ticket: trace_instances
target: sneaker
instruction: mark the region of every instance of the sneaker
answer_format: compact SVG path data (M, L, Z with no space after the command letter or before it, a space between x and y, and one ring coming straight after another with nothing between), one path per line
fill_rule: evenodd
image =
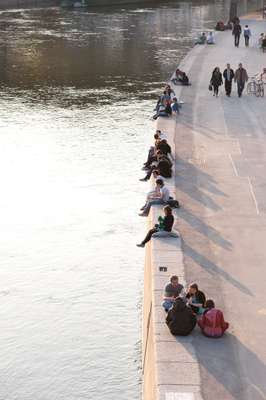
M141 243L136 245L138 247L144 248L145 246L145 244Z
M144 182L148 180L147 178L142 178L138 180Z
M148 215L147 214L142 212L143 213L139 213L138 215L143 217L147 217Z

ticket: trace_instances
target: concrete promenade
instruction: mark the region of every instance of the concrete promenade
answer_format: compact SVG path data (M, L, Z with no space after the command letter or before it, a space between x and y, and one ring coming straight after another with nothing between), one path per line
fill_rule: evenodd
M198 331L194 331L191 342L200 366L201 394L204 400L266 400L266 305L265 301L266 267L266 99L247 95L245 91L241 100L237 97L235 84L231 99L225 96L224 89L217 99L208 90L211 73L215 66L219 66L223 71L228 61L235 70L241 61L251 77L266 66L266 54L257 49L254 36L266 31L266 22L248 21L253 34L250 48L245 48L242 37L240 48L234 48L231 31L217 34L215 46L198 46L191 51L180 67L187 72L192 82L192 86L182 88L180 96L185 104L177 126L176 143L176 192L182 206L178 213L178 228L181 234L186 280L199 282L200 288L224 310L226 319L230 324L229 332L222 339L214 340L204 338ZM242 26L247 22L241 21Z

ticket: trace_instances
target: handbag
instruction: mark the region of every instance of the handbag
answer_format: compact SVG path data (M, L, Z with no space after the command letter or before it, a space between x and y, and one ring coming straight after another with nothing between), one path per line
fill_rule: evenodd
M211 90L212 92L213 88L211 84L210 83L208 88L210 92Z

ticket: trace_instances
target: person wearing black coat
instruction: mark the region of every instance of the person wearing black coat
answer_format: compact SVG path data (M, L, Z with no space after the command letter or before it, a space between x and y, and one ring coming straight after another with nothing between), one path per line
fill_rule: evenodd
M194 328L196 324L196 318L192 310L185 303L182 298L178 297L175 301L172 307L168 312L168 314L166 318L166 322L172 335L179 336L186 336L190 334Z
M235 42L234 40L235 46L235 47L239 47L240 36L242 31L241 25L240 25L238 21L236 21L234 25L232 33L234 36Z
M229 98L230 97L232 88L232 82L234 78L234 72L232 68L231 70L230 64L227 64L227 68L226 68L223 73L225 88L226 94Z
M220 86L221 86L223 82L222 77L222 75L220 71L219 67L216 67L213 71L210 83L213 87L214 93L213 95L217 97L218 97L219 87Z

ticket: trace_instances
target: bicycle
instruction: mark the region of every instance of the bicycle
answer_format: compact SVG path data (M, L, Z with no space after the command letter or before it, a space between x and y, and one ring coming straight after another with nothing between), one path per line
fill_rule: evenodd
M254 94L257 97L264 97L264 85L263 81L259 79L254 76L255 77L251 77L251 81L248 83L247 87L247 91L248 95Z

